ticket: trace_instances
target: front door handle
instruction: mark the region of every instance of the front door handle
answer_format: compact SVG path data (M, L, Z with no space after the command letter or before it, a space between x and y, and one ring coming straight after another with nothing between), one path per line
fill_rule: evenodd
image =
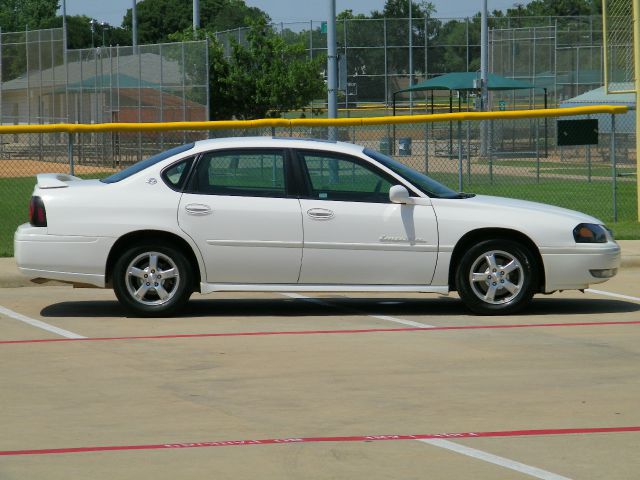
M312 208L307 211L307 215L311 218L317 220L328 220L334 218L334 213L332 210L321 208Z
M213 212L210 206L203 204L187 204L185 207L186 212L191 215L200 216L208 215Z

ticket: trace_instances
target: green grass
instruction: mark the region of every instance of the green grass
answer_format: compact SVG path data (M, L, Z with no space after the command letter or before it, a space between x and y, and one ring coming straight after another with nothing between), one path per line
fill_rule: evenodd
M589 172L589 168L586 163L558 162L548 162L544 161L540 163L540 171L541 175L549 174L556 175L562 175L581 176L587 179ZM526 168L529 174L536 174L537 168L537 162L532 160L496 159L492 162L494 169L504 171L506 167L511 167ZM591 177L605 177L610 178L612 173L611 166L600 163L593 163L591 167ZM636 171L636 166L623 165L617 167L617 174L621 177L635 177ZM477 165L490 165L487 160L477 161Z
M489 175L480 175L474 174L470 185L465 174L463 182L463 190L479 194L510 197L551 204L587 213L596 217L610 224L614 224L613 193L610 181L598 181L550 179L545 179L540 183L536 183L535 178L495 176L492 184ZM637 205L636 182L620 181L617 185L617 205L618 223L622 222L630 224L637 223ZM432 174L433 178L457 190L458 186L458 174ZM640 240L640 229L624 228L625 236L633 235Z
M606 222L618 239L640 239L640 225L637 214L636 182L618 182L617 202L618 206L618 223L613 223L613 206L611 184L607 181L597 181L591 182L554 179L545 179L543 183L537 184L534 179L524 179L520 177L495 176L493 185L487 175L474 175L469 185L466 176L463 187L465 191L481 194L494 195L518 198L547 203L585 212L595 216ZM0 256L13 256L13 234L17 226L28 221L28 205L35 183L35 177L0 178ZM434 178L457 190L458 177L454 174L434 174ZM87 175L86 178L95 178L95 175Z
M36 182L34 177L26 177L22 178L0 178L0 256L13 256L13 234L18 225L28 222L29 202L32 192Z
M614 233L614 237L618 240L636 240L640 239L640 223L637 221L620 221L617 223L613 223L608 225Z

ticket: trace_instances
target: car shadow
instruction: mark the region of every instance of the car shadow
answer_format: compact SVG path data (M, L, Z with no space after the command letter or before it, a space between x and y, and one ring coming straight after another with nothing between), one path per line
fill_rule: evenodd
M337 296L331 297L315 298L311 301L303 299L192 299L176 318L211 317L269 317L273 316L286 317L387 315L392 316L473 316L457 298L446 297L421 299L396 297L382 298L349 298ZM598 315L637 312L640 308L640 304L612 299L574 299L542 297L534 299L530 305L517 315L524 316L539 316ZM117 301L81 301L79 302L62 302L47 306L39 312L42 317L99 318L119 318L131 316Z

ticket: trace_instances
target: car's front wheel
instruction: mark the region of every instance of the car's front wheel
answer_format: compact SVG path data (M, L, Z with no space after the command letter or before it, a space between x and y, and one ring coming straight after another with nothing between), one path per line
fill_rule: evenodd
M519 243L508 240L486 240L472 247L464 254L459 263L456 274L456 284L459 295L467 307L474 312L482 315L514 313L528 304L535 292L537 284L537 267L535 258L528 248Z
M115 263L113 271L113 286L116 295L121 304L134 314L147 317L156 316L169 316L178 312L188 300L192 292L191 269L189 261L181 251L169 245L147 245L129 248Z

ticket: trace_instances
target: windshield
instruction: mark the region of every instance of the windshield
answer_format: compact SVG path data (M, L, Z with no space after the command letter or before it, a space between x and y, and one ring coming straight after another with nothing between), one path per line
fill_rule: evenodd
M193 148L195 143L191 143L189 144L181 145L168 150L164 151L144 160L138 162L129 167L106 178L100 181L104 183L116 183L131 176L174 155L184 152Z
M434 196L440 198L462 198L459 193L443 185L431 178L381 153L365 147L364 153L368 156L374 159L404 178L430 196Z

